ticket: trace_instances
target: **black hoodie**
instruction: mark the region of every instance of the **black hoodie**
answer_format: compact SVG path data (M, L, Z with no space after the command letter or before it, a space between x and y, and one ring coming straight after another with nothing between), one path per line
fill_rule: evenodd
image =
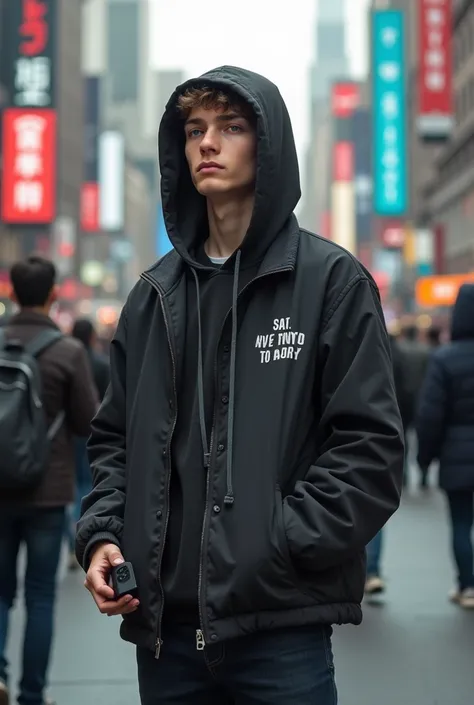
M360 622L365 573L365 547L399 505L404 453L401 424L394 388L389 344L375 282L357 260L337 245L299 228L292 212L299 197L298 167L289 117L277 88L264 78L243 70L223 67L180 87L170 100L160 130L162 192L166 226L175 249L144 273L125 304L111 349L111 384L92 428L89 450L95 488L84 500L77 538L77 557L87 568L93 546L99 541L114 541L133 564L140 592L140 609L123 618L122 637L160 652L163 619L168 599L173 600L172 557L163 565L173 502L172 479L177 477L176 431L183 416L184 379L197 388L198 411L193 413L192 445L201 456L199 483L206 477L198 566L198 617L205 643L214 643L264 629L320 623ZM206 345L203 337L189 358L187 341L188 303L198 308L196 284L207 281L202 262L195 260L205 203L192 186L184 155L184 134L175 112L177 95L188 85L205 84L235 90L251 104L257 117L258 150L255 209L243 245L226 264L232 286L231 302L215 343L215 377L208 382L208 361L197 364ZM257 268L251 280L241 287L247 266ZM215 402L211 422L207 423L209 398ZM204 458L208 437L214 440ZM195 515L202 514L201 497Z
M171 240L187 265L186 329L181 383L178 392L178 416L172 444L172 476L170 490L170 513L163 567L163 582L166 604L165 619L199 625L198 608L198 582L201 535L206 499L206 469L202 454L212 450L212 419L219 405L228 407L230 385L227 352L221 366L215 364L218 342L226 314L233 307L232 289L239 293L252 281L270 244L291 215L300 195L297 159L289 116L277 88L260 75L224 66L179 87L169 102L162 123L159 135L165 220ZM257 116L258 164L255 205L251 225L239 251L222 266L214 267L204 251L202 237L206 232L206 202L192 184L188 165L184 157L183 120L176 112L177 96L191 86L213 86L231 90L250 104ZM276 203L268 196L275 191L282 195ZM269 140L268 123L272 133Z

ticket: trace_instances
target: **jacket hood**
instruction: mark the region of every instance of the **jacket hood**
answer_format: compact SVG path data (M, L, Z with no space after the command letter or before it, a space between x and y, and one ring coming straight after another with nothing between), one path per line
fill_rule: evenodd
M197 268L202 266L195 262L192 255L202 234L202 226L206 221L206 199L197 192L192 182L185 156L185 138L182 119L176 107L178 98L187 88L205 86L231 90L247 101L255 113L257 120L257 164L255 205L250 225L240 250L243 261L260 259L293 213L301 195L298 164L294 138L288 111L278 88L266 78L247 70L229 66L224 66L210 71L197 78L191 79L179 86L172 95L166 107L159 131L159 154L162 202L165 223L169 237L174 247L183 259Z
M451 340L474 339L474 317L473 313L474 307L474 284L465 284L460 288L456 302L453 310L451 326Z

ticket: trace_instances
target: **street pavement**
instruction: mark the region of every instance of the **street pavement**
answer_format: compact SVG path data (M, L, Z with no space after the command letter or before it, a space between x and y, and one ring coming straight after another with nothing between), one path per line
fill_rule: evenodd
M474 613L467 613L448 603L447 597L453 578L449 552L449 539L444 500L434 488L425 494L413 487L407 491L401 508L386 528L384 571L388 581L388 589L384 599L364 606L364 620L361 627L336 627L333 643L340 705L472 705L474 701ZM51 694L59 705L138 705L134 648L118 638L119 619L100 616L82 585L82 574L67 574L61 582L57 619L57 632L51 675ZM22 608L18 607L13 616L9 650L15 683L18 672L21 628L23 620Z

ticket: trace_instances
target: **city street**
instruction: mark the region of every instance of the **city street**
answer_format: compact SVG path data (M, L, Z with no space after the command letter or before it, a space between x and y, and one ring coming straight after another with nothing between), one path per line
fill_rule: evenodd
M412 488L407 494L402 507L387 529L385 571L390 585L386 597L373 605L366 604L364 623L360 628L344 627L336 630L334 641L340 705L469 705L474 699L473 661L474 645L474 614L462 612L448 603L446 597L452 581L443 498L434 490L424 495ZM117 634L118 620L99 616L82 585L82 574L66 575L62 583L58 614L58 628L51 679L51 693L60 705L138 705L133 648L120 640ZM19 637L22 613L19 608L15 614L10 643L15 679L18 665Z

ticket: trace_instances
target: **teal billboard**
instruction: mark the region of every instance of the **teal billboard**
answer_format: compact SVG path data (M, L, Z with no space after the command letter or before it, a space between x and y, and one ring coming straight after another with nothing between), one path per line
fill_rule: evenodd
M373 89L373 140L374 212L380 216L400 216L405 215L408 205L407 162L405 56L404 15L402 11L392 10L372 11L372 67Z

